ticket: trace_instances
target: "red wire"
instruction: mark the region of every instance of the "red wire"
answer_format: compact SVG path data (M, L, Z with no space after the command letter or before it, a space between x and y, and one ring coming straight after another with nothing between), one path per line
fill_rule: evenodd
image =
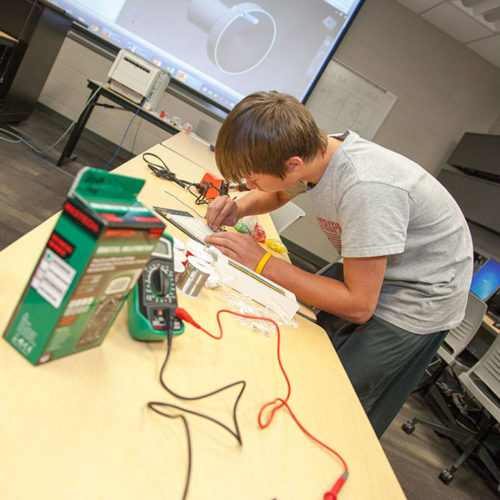
M180 310L179 318L185 320L211 337L218 340L223 338L223 329L220 318L221 313L227 313L244 318L267 321L272 323L276 329L277 333L277 357L279 365L285 379L287 386L287 394L285 399L277 397L274 400L263 405L258 414L258 423L261 428L267 428L271 423L274 417L275 412L284 406L287 409L293 419L300 429L311 439L337 457L344 467L344 476L348 471L348 465L340 454L311 434L301 423L295 415L288 404L291 393L291 385L288 377L282 363L280 351L281 343L281 333L278 324L270 318L248 315L235 312L230 310L222 309L217 312L217 321L219 328L220 335L216 336L207 331L198 324L192 318L184 309L178 308L176 312ZM266 408L277 403L281 403L272 409L270 416L266 422L262 424L262 415Z

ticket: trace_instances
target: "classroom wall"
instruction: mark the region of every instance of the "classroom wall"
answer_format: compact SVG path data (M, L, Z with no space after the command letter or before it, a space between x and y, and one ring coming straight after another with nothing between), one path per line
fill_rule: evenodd
M413 159L434 175L438 174L455 146L465 131L500 134L500 69L421 18L395 0L365 0L364 4L336 53L335 58L397 96L397 101L373 140L378 143ZM308 215L285 231L282 235L296 243L301 242L306 249L328 261L339 258L319 229L313 215ZM295 200L308 214L312 209L306 195Z
M499 114L497 119L490 128L488 132L488 133L496 135L500 135L500 114Z
M87 86L87 80L91 79L100 82L106 82L108 73L113 61L108 54L93 50L67 36L39 98L39 102L71 120L77 119L90 95L90 91ZM87 129L114 143L119 144L133 116L130 112L106 108L96 107L87 124ZM189 122L195 127L207 132L207 140L215 140L220 121L201 113L181 100L165 92L157 110L164 110L171 117L179 117L183 123ZM168 138L170 134L136 116L123 143L124 149L137 154ZM107 102L104 98L98 102ZM103 158L104 164L109 160Z
M434 175L438 174L452 150L465 131L500 134L500 69L421 18L395 0L366 0L356 19L335 54L337 59L397 96L397 101L373 140L413 159ZM105 81L111 61L70 39L66 40L40 97L41 103L72 119L76 118L89 95L85 78ZM309 215L288 229L283 236L327 261L336 259L329 244L318 228L313 215ZM118 144L131 118L130 112L96 109L87 125L89 129ZM160 106L169 114L190 122L210 140L214 139L219 125L218 121L202 114L185 103L166 94ZM167 134L150 124L137 119L124 142L124 147L137 153L165 139ZM296 201L308 212L309 204L302 197Z

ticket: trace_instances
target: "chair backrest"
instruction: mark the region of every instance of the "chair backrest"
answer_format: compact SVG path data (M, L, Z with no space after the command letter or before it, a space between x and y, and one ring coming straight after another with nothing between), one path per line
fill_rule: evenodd
M305 215L304 210L297 205L292 202L287 202L286 204L270 213L272 219L278 233L279 235L292 224Z
M486 353L481 357L479 361L468 370L459 375L459 380L473 397L500 423L500 335L498 335Z
M473 293L469 292L464 318L459 326L449 331L442 344L438 350L437 354L450 366L456 363L456 358L467 346L473 338L480 326L482 322L487 309L486 303L480 299Z

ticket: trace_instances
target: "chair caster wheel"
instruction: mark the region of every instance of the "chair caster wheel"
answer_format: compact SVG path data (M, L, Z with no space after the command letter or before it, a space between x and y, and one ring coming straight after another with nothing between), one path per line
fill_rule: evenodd
M446 469L445 469L439 474L439 478L444 484L448 484L452 481L454 477L452 472Z
M409 434L413 433L415 429L415 425L411 421L407 421L402 424L402 428L405 433Z

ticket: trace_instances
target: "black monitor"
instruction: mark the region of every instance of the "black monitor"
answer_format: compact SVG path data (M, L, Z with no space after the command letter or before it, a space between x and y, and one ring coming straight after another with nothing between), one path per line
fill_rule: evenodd
M66 10L76 21L88 27L86 31L108 42L117 48L125 48L163 68L171 74L172 78L210 103L228 111L245 96L257 90L276 90L292 94L302 102L306 100L364 0L257 0L249 2L228 0L50 0L55 4Z

